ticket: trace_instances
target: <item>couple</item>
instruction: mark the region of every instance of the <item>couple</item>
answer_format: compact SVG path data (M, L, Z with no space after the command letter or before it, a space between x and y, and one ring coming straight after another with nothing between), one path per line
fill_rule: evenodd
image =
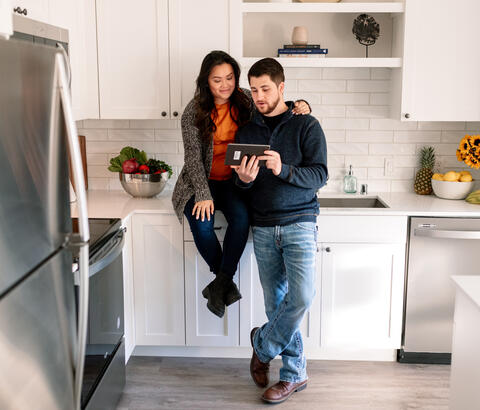
M227 306L242 298L233 280L237 265L246 244L250 222L253 230L254 248L264 295L268 323L251 331L253 354L250 366L251 375L258 386L265 387L269 384L269 362L278 355L282 356L283 366L280 372L280 381L265 391L262 397L266 402L277 403L284 401L294 392L305 388L307 383L306 364L299 325L314 296L317 202L315 193L327 180L326 145L323 132L317 120L308 115L293 115L311 112L306 102L285 103L283 99L284 83L283 68L276 60L269 58L258 61L250 68L248 75L251 91L238 88L240 69L235 60L224 52L214 51L205 57L197 81L196 95L186 108L181 121L185 152L185 164L176 184L172 200L178 217L186 216L198 250L216 277L202 292L207 301L208 309L221 318ZM224 166L226 147L231 142L259 144L268 144L272 148L257 158L243 159L239 167ZM228 224L223 252L213 230L214 208L224 212ZM259 160L265 160L265 167L258 167Z

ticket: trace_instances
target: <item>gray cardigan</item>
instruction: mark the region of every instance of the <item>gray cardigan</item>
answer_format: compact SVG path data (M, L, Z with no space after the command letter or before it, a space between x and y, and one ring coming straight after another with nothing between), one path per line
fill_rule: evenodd
M208 142L201 138L195 125L195 103L193 99L187 105L181 117L181 127L184 146L184 165L174 188L172 199L173 206L179 221L182 222L184 207L193 194L195 197L195 202L207 200L213 200L208 185L208 179L211 169L213 157L213 138ZM251 99L251 94L249 89L241 89ZM251 100L252 110L254 105Z

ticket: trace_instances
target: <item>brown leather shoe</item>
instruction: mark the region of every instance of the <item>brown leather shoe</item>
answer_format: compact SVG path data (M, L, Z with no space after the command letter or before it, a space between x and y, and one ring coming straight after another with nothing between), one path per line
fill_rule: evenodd
M262 398L266 402L275 404L284 402L295 392L303 390L307 387L307 380L296 383L288 382L284 381L280 381L265 391Z
M250 336L251 343L253 350L252 356L250 364L250 372L253 380L257 386L262 387L266 387L269 383L269 363L265 363L261 362L255 352L253 340L254 335L258 327L252 329Z

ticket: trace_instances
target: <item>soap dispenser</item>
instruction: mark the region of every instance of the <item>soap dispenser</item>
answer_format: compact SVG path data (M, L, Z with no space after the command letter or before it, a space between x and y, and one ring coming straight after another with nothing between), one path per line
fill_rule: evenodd
M344 176L344 192L347 193L356 193L357 189L357 179L353 174L352 165L350 165L348 174Z

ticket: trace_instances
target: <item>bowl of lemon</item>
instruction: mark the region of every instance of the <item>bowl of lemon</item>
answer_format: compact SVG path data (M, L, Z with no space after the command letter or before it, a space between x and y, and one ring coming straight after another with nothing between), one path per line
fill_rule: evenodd
M465 199L474 187L474 181L469 171L463 171L459 172L453 171L449 171L443 174L437 173L433 174L431 182L432 182L432 188L435 195L440 198L447 199Z

